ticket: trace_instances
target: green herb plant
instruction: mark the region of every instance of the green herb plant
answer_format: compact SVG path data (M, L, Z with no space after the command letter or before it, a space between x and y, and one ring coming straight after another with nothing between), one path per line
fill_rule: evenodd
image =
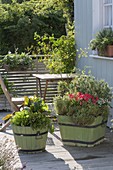
M53 126L51 122L50 115L50 111L47 104L45 104L43 100L40 98L35 96L31 97L27 97L26 95L24 102L24 109L21 111L15 112L15 115L12 117L11 122L13 124L19 126L30 126L32 129L37 130L38 128L43 129L41 128L46 128L50 129L50 132L53 132L54 129Z

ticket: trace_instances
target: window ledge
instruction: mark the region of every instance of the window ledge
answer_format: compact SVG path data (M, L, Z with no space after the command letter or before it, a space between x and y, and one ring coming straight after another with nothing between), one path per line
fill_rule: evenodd
M109 60L113 60L113 57L100 56L96 55L89 55L89 57L96 59Z

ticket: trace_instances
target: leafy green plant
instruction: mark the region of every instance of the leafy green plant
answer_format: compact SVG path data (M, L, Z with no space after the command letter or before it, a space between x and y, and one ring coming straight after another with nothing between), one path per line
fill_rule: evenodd
M59 81L58 84L58 88L57 86L58 93L62 96L67 92L69 91L69 87L70 81L69 82L67 81Z
M2 25L2 27L0 27L0 43L1 41L0 45L0 54L4 55L8 53L10 50L13 54L15 50L15 48L19 48L19 53L24 52L22 51L27 52L27 49L31 46L35 46L34 37L34 32L38 32L41 36L45 34L43 33L48 33L50 36L53 32L55 35L55 37L59 37L64 34L65 36L66 32L65 27L66 20L63 16L63 11L59 3L56 3L57 0L53 1L45 0L39 0L37 1L33 0L31 1L22 1L22 3L18 3L18 1L14 1L9 4L0 4L0 25Z
M12 117L11 122L13 124L19 126L30 126L31 128L37 130L35 129L41 128L39 129L45 128L49 128L51 132L53 132L53 128L54 130L52 123L51 125L50 114L50 110L48 109L48 105L44 103L44 101L42 99L35 96L30 98L26 96L24 102L24 109L22 111L16 112L15 111L15 115Z
M33 61L31 57L27 54L23 52L20 54L16 53L18 52L12 53L9 52L6 56L5 54L5 56L1 62L1 64L7 71L22 70L28 70L26 69L31 68L32 70L33 66Z
M76 52L76 48L74 35L72 31L71 30L67 36L64 36L64 35L59 38L56 39L54 36L55 35L49 36L45 34L43 37L40 37L36 32L35 37L36 42L37 40L37 49L34 49L38 51L36 52L43 54L41 53L48 55L46 54L51 55L45 59L44 62L51 73L68 73L73 72L74 68L75 68Z
M112 94L111 89L107 83L102 80L96 80L93 76L89 75L82 74L80 75L76 75L74 80L73 80L69 83L65 82L67 83L60 84L59 90L63 91L62 90L63 86L65 91L62 95L62 93L58 96L54 98L54 104L56 113L60 115L66 115L71 116L73 121L80 125L87 125L93 123L94 119L98 116L102 116L104 120L106 120L109 113L110 103L112 99ZM61 90L60 88L61 86Z
M76 75L74 80L73 80L71 85L70 83L70 92L72 93L76 91L77 93L77 91L81 91L83 93L88 93L96 97L97 95L100 98L102 98L107 102L109 103L110 102L112 98L112 94L111 89L108 84L108 83L103 80L96 80L94 76L90 75L86 75L83 73L81 74Z
M89 43L91 49L94 50L96 50L97 49L99 53L99 55L104 55L105 53L106 47L109 45L113 45L113 30L110 28L105 28L101 30L102 31L97 32L96 37L90 41L90 45Z

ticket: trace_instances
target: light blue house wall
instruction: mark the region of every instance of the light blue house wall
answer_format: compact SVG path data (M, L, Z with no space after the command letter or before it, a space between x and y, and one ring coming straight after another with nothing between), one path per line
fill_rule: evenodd
M77 44L78 46L84 48L85 46L86 48L88 44L92 37L92 0L75 0L75 20L76 34Z
M95 1L91 0L75 0L75 21L75 26L76 36L77 46L78 50L80 48L85 49L83 48L88 48L88 45L90 41L94 35L93 24L93 2L95 3L96 0ZM97 56L89 55L93 52L89 50L89 53L87 58L81 58L78 62L78 66L82 71L84 68L84 67L88 66L87 71L90 70L91 70L92 75L93 75L98 79L103 79L108 82L111 87L113 87L113 59L105 57L102 58ZM113 117L113 109L111 109L111 113L110 118ZM97 20L98 24L99 23L98 21L98 17ZM100 1L102 0L97 0ZM100 25L98 28L99 29ZM113 106L113 101L112 104ZM108 123L109 125L109 120ZM98 9L98 6L97 7ZM96 22L96 19L95 20Z
M77 47L79 51L80 48L85 49L83 48L88 48L88 45L90 41L92 38L92 0L75 0L75 11L74 9L75 15L74 14L75 18L75 29L76 33L75 37L77 42ZM82 69L84 69L84 66L88 66L89 64L89 62L90 58L82 58L78 63L78 67Z

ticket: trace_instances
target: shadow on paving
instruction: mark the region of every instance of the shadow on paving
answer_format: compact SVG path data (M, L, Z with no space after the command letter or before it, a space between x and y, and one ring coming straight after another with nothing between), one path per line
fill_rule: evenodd
M54 157L53 154L50 153L45 150L44 152L33 153L32 155L32 153L28 153L28 154L20 152L19 154L20 158L24 165L26 164L26 170L69 170L69 166L65 164L64 160L57 158Z

